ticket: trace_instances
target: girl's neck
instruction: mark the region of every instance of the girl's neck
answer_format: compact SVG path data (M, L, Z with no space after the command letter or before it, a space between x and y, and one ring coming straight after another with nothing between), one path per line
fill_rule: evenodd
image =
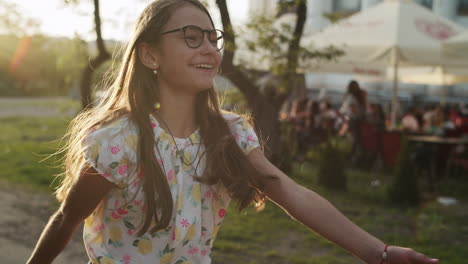
M160 102L160 108L158 112L157 118L161 119L165 122L159 122L163 129L165 129L168 133L170 129L170 131L174 137L181 138L185 138L191 135L197 128L196 120L195 115L195 107L196 95L177 95L165 93L164 95L162 92ZM169 128L165 127L166 124Z

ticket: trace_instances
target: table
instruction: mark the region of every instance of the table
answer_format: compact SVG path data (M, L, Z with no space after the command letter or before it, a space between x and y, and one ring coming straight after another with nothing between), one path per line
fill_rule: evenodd
M468 144L468 137L446 137L430 135L415 135L413 136L407 136L407 139L410 141L423 143L431 145L431 149L430 156L431 162L429 180L429 187L431 192L435 191L434 190L434 183L436 171L436 166L435 168L436 160L436 156L441 145L451 145Z

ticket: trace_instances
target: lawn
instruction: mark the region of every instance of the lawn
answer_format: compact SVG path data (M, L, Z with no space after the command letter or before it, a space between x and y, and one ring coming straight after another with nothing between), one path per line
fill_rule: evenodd
M456 264L466 263L468 256L468 179L445 179L438 183L438 193L424 194L424 203L416 208L403 208L390 204L387 200L385 193L392 176L391 171L375 173L355 170L347 170L349 192L331 192L317 185L317 165L311 162L302 164L295 164L291 178L324 196L353 221L366 230L388 243L411 247L439 258L445 263ZM269 202L265 209L258 213L251 208L239 214L232 207L218 236L213 253L213 263L361 263L346 252L294 221L275 205ZM41 162L47 155L56 151L60 144L59 139L64 133L70 118L54 117L17 117L13 118L1 118L0 149L0 179L42 192L52 192L53 175L60 172L60 164L54 163L60 156L54 157ZM456 197L459 201L458 205L442 206L436 200L437 195L448 195ZM370 182L378 178L382 184L375 187L371 186Z

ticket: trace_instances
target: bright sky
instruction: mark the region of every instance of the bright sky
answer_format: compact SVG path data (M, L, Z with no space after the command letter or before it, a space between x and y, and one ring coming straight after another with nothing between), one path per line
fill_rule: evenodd
M3 0L6 2L14 3L19 6L21 12L27 17L31 17L39 20L41 24L40 31L50 35L59 36L73 36L76 32L83 38L90 40L95 39L93 16L94 8L91 0L81 0L79 5L65 5L63 0ZM105 39L127 40L131 32L133 25L139 14L150 0L100 0L101 18L103 22L102 32ZM228 0L228 6L233 24L239 24L246 18L248 10L248 0ZM215 21L216 27L221 28L221 23L219 19L219 12L213 0L211 0L210 11Z

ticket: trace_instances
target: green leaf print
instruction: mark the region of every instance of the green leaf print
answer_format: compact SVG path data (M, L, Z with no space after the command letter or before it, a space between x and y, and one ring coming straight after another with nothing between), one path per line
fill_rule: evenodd
M138 240L136 240L131 244L135 247L138 247L138 244L140 240L136 239Z
M129 221L124 219L123 221L125 226L129 229L135 229L134 225L130 222Z
M207 240L205 244L206 245L210 245L211 241L211 238Z
M113 169L114 169L118 166L119 162L111 162L113 163L109 164L109 167Z
M247 148L247 144L243 141L241 143L242 148L245 149Z
M166 244L166 246L163 251L164 255L165 254L169 252L169 244Z
M97 164L98 164L99 158L99 154L98 154L95 159L94 163Z

